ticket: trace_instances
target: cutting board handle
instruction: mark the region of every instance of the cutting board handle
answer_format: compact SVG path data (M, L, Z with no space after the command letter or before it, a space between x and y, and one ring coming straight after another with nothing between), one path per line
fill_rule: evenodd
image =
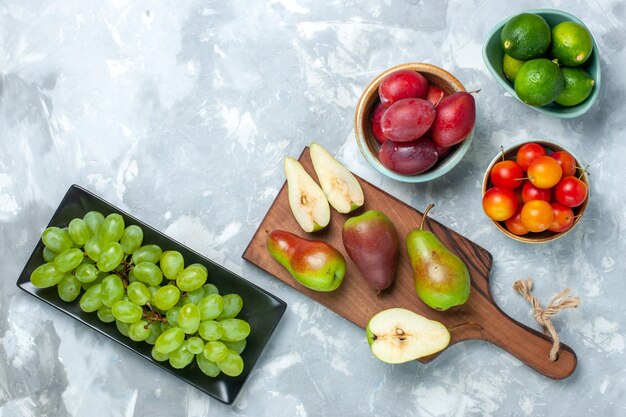
M553 379L564 379L573 373L577 365L577 357L574 351L568 346L561 343L557 361L553 361L548 358L553 342L551 338L513 319L507 315L494 304L489 304L492 308L491 314L493 319L486 323L483 332L483 338L509 352L524 363L541 373Z

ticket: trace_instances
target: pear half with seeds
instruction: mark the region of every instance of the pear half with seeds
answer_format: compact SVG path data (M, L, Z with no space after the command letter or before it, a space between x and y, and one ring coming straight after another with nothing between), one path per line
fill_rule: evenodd
M360 207L364 204L364 195L361 186L353 174L320 145L313 142L310 146L310 154L313 165L322 189L326 196L331 206L340 213L348 213Z
M284 161L284 166L288 187L288 198L291 210L296 220L303 230L308 233L317 231L327 226L330 220L330 210L328 201L324 193L320 187L306 171L298 161L290 157L286 157Z
M366 329L367 337L372 353L381 361L391 364L396 364L410 361L439 352L448 346L450 341L450 334L448 330L442 323L428 319L412 311L401 308L394 308L380 311L370 319Z

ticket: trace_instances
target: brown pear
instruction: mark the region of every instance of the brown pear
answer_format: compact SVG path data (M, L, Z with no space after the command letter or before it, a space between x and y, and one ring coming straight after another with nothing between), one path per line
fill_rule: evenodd
M381 291L391 286L395 278L398 265L399 245L398 235L394 225L383 212L370 209L361 215L348 219L344 224L342 235L344 246L349 256L354 262L369 286L375 290Z

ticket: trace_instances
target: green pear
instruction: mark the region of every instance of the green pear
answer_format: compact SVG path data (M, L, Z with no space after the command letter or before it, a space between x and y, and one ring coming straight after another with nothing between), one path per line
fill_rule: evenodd
M323 191L297 160L287 156L284 160L284 166L288 188L288 201L293 214L296 220L305 232L314 232L322 229L328 225L330 221L330 209L328 201Z
M316 291L327 292L337 289L342 283L346 270L346 263L342 254L331 245L323 241L306 239L282 230L277 230L270 233L266 241L266 246L271 255L300 283L306 287Z
M396 364L410 361L439 352L448 346L450 341L450 334L448 330L442 323L428 319L409 310L401 308L391 308L380 312L371 318L366 328L366 334L371 351L381 361L391 364Z
M348 213L360 207L364 204L364 194L358 181L352 173L319 144L315 143L311 143L310 148L310 155L314 169L316 173L322 189L332 207L340 213Z
M430 204L424 212L419 229L414 229L408 234L406 239L407 249L413 271L416 291L421 300L427 305L436 310L446 310L454 306L461 305L466 302L470 294L471 282L469 271L463 261L449 250L432 232L423 229L427 214L434 205Z
M380 291L390 287L394 281L398 267L399 241L397 232L393 224L385 214L376 210L369 210L359 216L348 219L344 224L342 234L343 244L349 256L353 260L367 284L375 290Z

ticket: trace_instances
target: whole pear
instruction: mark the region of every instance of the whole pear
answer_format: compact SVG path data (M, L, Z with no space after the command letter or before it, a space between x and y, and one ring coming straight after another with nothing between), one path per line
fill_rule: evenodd
M428 213L434 205L430 204L424 213L419 229L413 229L407 236L406 240L408 253L413 271L416 291L421 300L427 305L436 310L446 310L451 307L463 304L467 301L470 292L471 282L469 271L463 261L455 255L431 232L423 229L424 223Z
M348 219L344 224L342 234L343 244L349 256L354 262L369 286L375 290L380 291L390 287L394 281L398 265L399 245L398 235L394 225L383 212L375 210L370 210L358 216Z
M271 255L300 283L306 287L318 291L326 292L336 290L342 282L345 275L346 265L343 255L336 249L328 243L318 240L310 240L282 230L276 230L269 234L266 241L266 246Z

